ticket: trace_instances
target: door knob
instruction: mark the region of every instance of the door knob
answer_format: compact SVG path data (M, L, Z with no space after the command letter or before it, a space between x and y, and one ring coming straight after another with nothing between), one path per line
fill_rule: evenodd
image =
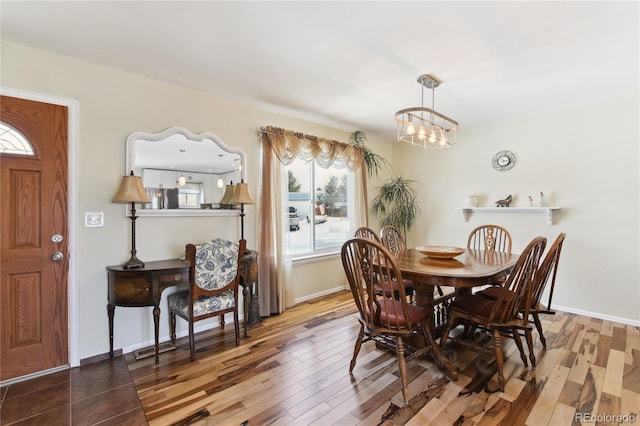
M59 262L64 259L64 254L61 252L54 252L51 256L51 260L55 262Z

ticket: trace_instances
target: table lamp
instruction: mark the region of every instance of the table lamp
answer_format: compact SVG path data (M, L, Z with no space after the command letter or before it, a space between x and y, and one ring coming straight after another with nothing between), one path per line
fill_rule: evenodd
M224 194L222 198L219 202L221 208L225 209L229 209L233 206L232 205L230 201L233 196L234 188L233 182L231 180L230 184L226 185L225 193Z
M241 183L236 184L234 190L233 195L229 201L229 204L240 205L241 230L240 251L242 253L246 253L246 241L244 238L244 215L245 217L244 206L246 204L255 204L250 194L248 184L241 180Z
M137 218L136 213L135 203L149 203L151 201L143 186L141 177L137 176L131 171L129 176L123 176L122 182L118 192L115 196L112 201L116 203L131 203L131 235L132 239L131 246L131 258L121 266L125 269L140 268L144 267L144 263L137 258L135 228L135 222Z

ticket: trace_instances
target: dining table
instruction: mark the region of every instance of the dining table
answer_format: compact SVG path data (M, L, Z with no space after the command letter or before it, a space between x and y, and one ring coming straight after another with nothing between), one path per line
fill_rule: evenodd
M473 287L488 285L506 277L511 271L517 262L519 255L509 253L468 249L462 249L460 254L450 257L430 257L415 248L399 251L395 256L396 263L402 273L402 278L413 281L414 303L423 307L433 314L427 328L426 333L428 341L424 342L431 347L431 353L438 367L452 380L457 380L457 372L453 367L451 361L436 341L440 336L447 324L448 316L447 306L456 298L471 293ZM454 290L434 299L434 291L436 287L445 287Z

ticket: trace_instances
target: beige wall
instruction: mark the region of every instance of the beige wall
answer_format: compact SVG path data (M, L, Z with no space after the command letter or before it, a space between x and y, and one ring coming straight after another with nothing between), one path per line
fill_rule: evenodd
M561 231L568 233L560 271L557 304L570 308L638 322L640 309L638 265L638 96L630 99L611 100L527 120L461 129L458 145L447 151L426 151L369 137L369 146L394 163L394 171L417 179L424 212L408 243L463 244L468 231L479 223L498 222L512 230L516 250L537 233L553 238ZM247 180L257 196L258 139L256 132L260 126L275 125L346 142L352 130L340 130L222 100L213 96L103 67L2 41L1 85L5 87L79 101L79 143L77 167L78 200L75 208L80 219L77 228L77 252L71 254L77 261L79 360L108 352L105 266L126 261L130 248L129 222L122 205L110 203L125 168L125 139L134 131L158 132L172 126L182 126L194 132L211 131L228 144L242 148L248 156ZM137 250L143 261L178 257L186 242L217 236L239 238L239 221L235 218L166 218L144 217L137 221ZM481 194L486 204L509 193L517 195L516 204L523 204L527 195L546 192L546 200L563 208L556 225L548 226L543 214L474 214L467 223L456 209L467 193ZM287 300L303 300L345 285L339 259L335 257L320 264L300 264L293 267L294 295ZM144 346L153 340L152 308L115 308L115 347L130 350ZM508 173L497 173L490 166L491 157L500 149L512 149L518 156L518 166ZM256 206L248 206L245 233L250 246L256 246ZM105 212L104 228L83 228L84 212ZM369 183L369 200L392 170L386 169ZM164 311L161 318L161 339L168 339L168 319ZM379 229L376 218L372 218L372 227ZM617 123L612 128L600 123Z
M465 245L468 232L480 224L495 223L510 229L514 242L514 251L520 250L536 235L546 236L551 242L561 231L567 234L558 275L554 302L565 309L639 324L640 318L639 235L639 100L637 94L626 98L608 99L517 120L506 120L481 126L467 127L462 122L456 146L444 151L427 151L403 144L394 144L393 163L406 175L419 181L423 212L419 225L413 230L411 241L414 245L429 244ZM544 203L561 207L554 225L548 225L545 213L474 212L466 223L457 207L462 207L465 194L477 194L481 206L494 207L494 201L513 193L513 206L528 206L529 194L537 203L539 191L545 192ZM491 165L492 155L502 150L512 150L517 156L517 164L511 171L496 172Z
M79 145L77 167L78 202L76 208L80 220L76 229L78 242L77 253L70 253L77 261L79 360L108 352L108 332L106 310L106 266L127 261L130 248L130 220L125 216L123 205L110 203L125 169L125 140L133 131L158 132L172 126L184 127L195 133L206 131L213 132L229 145L242 148L247 156L247 180L256 198L259 151L257 131L261 126L273 125L346 142L352 130L343 131L227 101L199 92L145 78L139 76L2 41L2 87L79 101ZM218 236L239 239L239 220L234 217L172 217L168 218L142 217L136 221L138 257L146 261L179 257L186 243ZM154 340L151 308L119 308L115 312L114 347L130 350L144 346ZM336 283L319 274L304 274L304 279L295 280L294 298L301 299L344 285L344 279ZM256 206L247 206L244 233L250 247L256 247ZM105 212L105 226L101 228L84 228L84 212ZM168 316L162 311L160 326L161 339L168 340ZM341 266L334 258L328 262L338 278ZM160 308L166 311L166 293ZM179 323L180 331L186 331L184 324Z

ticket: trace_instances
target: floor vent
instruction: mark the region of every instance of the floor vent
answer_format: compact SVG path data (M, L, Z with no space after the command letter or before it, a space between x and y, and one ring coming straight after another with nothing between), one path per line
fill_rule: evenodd
M155 346L151 346L134 351L134 356L136 360L140 360L148 357L155 356ZM176 348L171 342L159 343L159 351L158 349L159 354L173 350Z

